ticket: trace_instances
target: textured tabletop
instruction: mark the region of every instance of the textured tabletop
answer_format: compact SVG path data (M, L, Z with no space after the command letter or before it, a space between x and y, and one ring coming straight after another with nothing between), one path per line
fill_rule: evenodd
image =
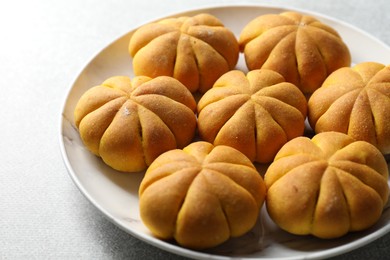
M185 259L152 246L133 237L113 224L83 196L70 177L63 162L59 146L60 118L65 97L74 79L92 57L111 42L135 27L147 21L190 9L220 4L245 3L267 4L304 9L331 16L363 30L390 46L390 2L386 0L369 1L361 0L340 1L336 0L310 1L305 0L245 1L173 0L169 1L155 0L133 1L124 0L102 1L83 0L53 1L46 0L32 1L14 0L2 5L0 9L0 69L1 73L0 118L0 259ZM334 259L383 259L390 256L390 233L366 245Z

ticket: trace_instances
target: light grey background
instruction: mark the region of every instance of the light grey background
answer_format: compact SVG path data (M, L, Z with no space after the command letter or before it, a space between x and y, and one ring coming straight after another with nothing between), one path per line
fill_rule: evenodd
M62 160L59 148L59 125L62 106L70 85L81 70L92 57L105 46L134 27L147 21L192 8L198 8L219 3L263 3L301 8L325 14L344 21L362 29L390 45L390 2L386 0L369 1L361 0L350 1L328 0L243 1L175 0L127 0L99 1L86 0L48 1L24 1L14 0L0 5L0 105L0 259L185 259L153 247L132 237L109 222L80 192L69 177ZM390 234L364 247L336 258L338 259L383 259L390 256Z

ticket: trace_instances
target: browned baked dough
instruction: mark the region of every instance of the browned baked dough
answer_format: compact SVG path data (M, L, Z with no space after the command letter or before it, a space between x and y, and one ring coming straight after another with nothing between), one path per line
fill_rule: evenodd
M226 146L214 146L209 143L201 141L192 143L182 150L177 149L169 151L161 155L150 165L140 186L139 193L140 216L143 222L155 236L164 239L174 238L181 246L197 249L203 249L217 246L231 237L238 237L249 231L256 223L265 195L265 186L262 178L248 158L236 149Z
M358 140L366 141L374 145L384 154L390 154L390 67L376 62L363 62L351 68L341 68L330 75L323 84L321 88L314 92L309 100L308 105L309 110L308 115L310 124L314 130L318 133L326 131L336 131L345 133Z
M237 40L232 32L222 24L220 20L209 14L204 13L190 17L186 16L174 18L170 18L148 24L141 27L132 35L129 45L129 52L133 59L134 74L139 75L154 77L162 75L171 76L179 80L192 92L198 91L204 93L212 86L216 79L224 73L234 68L238 60L239 49Z
M278 153L265 174L265 181L267 188L266 204L269 215L281 228L291 233L299 235L306 235L311 234L320 238L335 238L340 237L351 231L360 231L368 228L378 221L389 196L388 177L388 168L384 157L376 147L364 141L356 141L347 135L336 132L323 132L310 139L306 137L298 137L288 142Z
M240 35L239 41L240 49L244 52L246 64L250 70L262 68L275 70L284 76L287 81L292 83L299 87L306 94L310 94L320 87L322 83L329 74L340 67L350 66L351 59L349 50L337 32L331 27L311 16L289 11L278 14L268 14L257 17L248 23L243 29Z
M198 103L198 130L201 138L216 145L222 144L231 146L241 151L253 161L264 163L271 162L277 152L283 144L295 137L302 135L305 127L304 122L306 117L307 105L305 97L298 88L284 79L279 73L270 70L262 69L251 71L245 75L242 71L234 70L227 73L217 80L212 89L205 93Z
M153 79L146 77L136 77L132 80L124 76L110 77L100 85L94 87L85 92L78 102L74 112L75 125L79 130L82 141L89 150L96 155L101 157L106 164L119 171L134 172L144 170L159 155L167 150L184 147L191 142L194 136L196 127L196 117L194 113L196 106L195 100L186 87L174 78L163 76Z

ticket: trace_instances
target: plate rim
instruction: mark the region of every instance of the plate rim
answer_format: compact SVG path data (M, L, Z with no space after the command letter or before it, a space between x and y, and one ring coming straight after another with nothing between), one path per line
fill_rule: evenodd
M209 10L223 9L242 8L277 9L281 11L294 11L320 18L326 19L351 29L377 43L390 52L390 47L385 42L366 31L356 26L345 21L319 12L297 7L277 5L266 3L229 3L225 4L208 4L189 9L182 9L167 13L134 25L128 28L127 32L123 33L116 37L90 56L68 86L65 92L65 96L62 100L59 121L59 133L58 138L61 155L65 167L73 182L85 198L112 223L123 231L144 242L160 249L174 254L197 259L235 259L236 256L215 255L178 246L130 229L124 226L123 223L110 214L103 206L98 203L82 184L77 176L67 155L65 144L66 135L64 133L64 128L67 121L69 121L65 116L65 112L70 96L75 84L88 66L103 52L119 40L134 32L142 25L170 17L182 16L191 13L207 12ZM319 259L325 257L331 257L347 253L370 243L390 232L390 224L389 224L375 231L348 243L337 246L338 247L318 251L310 253L304 255L305 259ZM302 256L281 257L277 257L277 259L286 260L302 259ZM239 259L276 259L274 256L270 258L266 257L255 258L251 257L239 257Z

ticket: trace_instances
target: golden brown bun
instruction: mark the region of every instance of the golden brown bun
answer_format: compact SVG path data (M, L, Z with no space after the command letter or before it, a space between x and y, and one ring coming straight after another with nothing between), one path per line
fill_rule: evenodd
M119 171L132 172L144 170L160 154L170 149L181 148L189 144L194 137L196 125L196 117L194 113L196 106L194 98L185 86L175 79L163 76L153 79L146 77L137 77L132 80L124 76L110 77L100 85L92 88L85 92L78 102L74 112L75 124L79 129L81 139L89 150L96 155L100 156L106 164Z
M238 60L239 49L237 40L232 32L227 28L215 17L209 14L199 14L192 17L185 17L171 18L148 24L141 27L132 35L129 45L129 52L133 59L134 74L139 75L154 77L162 75L171 76L179 80L192 92L198 91L204 93L212 86L216 79L224 73L234 68Z
M336 238L342 236L351 231L358 231L366 229L373 225L380 217L389 195L388 178L388 168L384 157L376 147L364 141L355 141L350 137L344 134L336 132L326 132L317 135L310 139L306 137L299 137L288 142L278 153L265 174L265 181L267 188L266 204L269 215L281 228L293 234L302 235L311 234L320 238Z
M250 160L264 163L271 162L280 147L289 140L303 134L305 126L304 122L306 117L307 105L305 97L298 88L284 79L279 73L269 70L262 69L250 71L246 76L243 72L236 70L230 71L217 80L212 89L205 93L198 103L198 126L199 134L203 140L213 143L217 145L221 144L233 147L245 154Z
M244 52L246 64L250 70L262 68L271 69L277 71L283 75L287 81L292 83L299 87L305 94L309 94L321 86L321 84L330 73L341 67L350 66L351 59L349 50L336 31L332 28L320 22L313 17L293 12L286 12L278 14L268 14L260 16L254 19L245 26L240 35L239 41L240 49Z
M326 131L336 131L345 133L358 140L366 141L374 145L384 154L390 154L390 66L385 67L384 65L372 62L366 62L355 65L353 68L341 68L330 75L323 84L311 97L308 103L309 111L308 115L310 124L314 130L318 133Z
M141 219L154 235L163 239L169 239L173 238L182 246L197 249L204 249L219 245L231 237L238 237L249 231L256 223L265 195L265 186L262 178L248 158L233 148L226 146L214 146L209 143L201 141L192 143L182 150L177 149L169 151L161 155L150 165L140 186L139 193L139 202Z

